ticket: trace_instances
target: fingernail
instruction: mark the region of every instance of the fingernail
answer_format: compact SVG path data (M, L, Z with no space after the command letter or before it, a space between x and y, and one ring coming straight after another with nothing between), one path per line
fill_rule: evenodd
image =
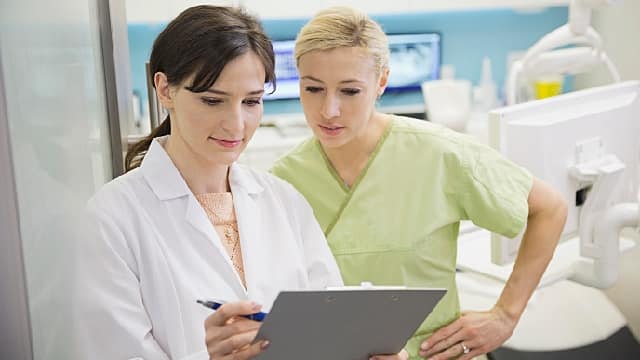
M429 347L428 343L424 342L426 343L421 344L420 349L423 350L427 350Z
M260 348L263 350L267 349L270 345L270 342L267 340L266 340L261 343Z
M261 305L255 302L252 302L251 305L252 310L255 311L259 311L261 309Z

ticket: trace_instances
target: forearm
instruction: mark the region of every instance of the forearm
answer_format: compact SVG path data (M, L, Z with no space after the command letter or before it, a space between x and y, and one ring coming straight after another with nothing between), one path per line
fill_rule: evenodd
M563 228L566 217L566 205L560 201L546 211L541 211L531 215L528 220L527 228L523 237L518 255L516 259L512 273L508 280L498 301L495 306L503 311L516 323L524 310L528 301L539 282L552 257Z

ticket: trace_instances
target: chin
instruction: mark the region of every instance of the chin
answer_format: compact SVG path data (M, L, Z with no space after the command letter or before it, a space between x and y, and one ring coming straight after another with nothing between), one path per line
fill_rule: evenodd
M220 165L229 166L235 162L236 162L239 157L240 154L234 153L223 153L221 154L219 153L208 157L209 162L213 164Z
M318 137L318 139L321 144L324 148L339 148L347 144L349 139L341 138L332 138L328 139L326 138Z
M338 138L334 137L335 138L328 138L323 132L314 130L313 128L313 133L314 137L318 140L323 147L327 148L331 148L339 146L339 143L342 143L342 137Z

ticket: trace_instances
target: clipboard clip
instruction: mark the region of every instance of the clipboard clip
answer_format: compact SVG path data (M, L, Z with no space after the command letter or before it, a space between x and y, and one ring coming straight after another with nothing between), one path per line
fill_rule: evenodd
M370 282L366 281L361 283L359 286L352 286L330 287L326 287L326 290L340 291L341 290L402 290L408 288L405 286L376 286Z

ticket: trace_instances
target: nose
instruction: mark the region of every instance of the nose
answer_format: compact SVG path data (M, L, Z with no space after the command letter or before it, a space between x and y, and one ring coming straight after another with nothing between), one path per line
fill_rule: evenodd
M244 131L245 122L244 115L241 102L239 104L232 106L228 113L227 113L225 117L222 125L224 130L231 135L241 135Z
M321 111L322 115L325 119L329 119L340 116L340 106L339 99L335 96L329 94L325 98L322 107Z

